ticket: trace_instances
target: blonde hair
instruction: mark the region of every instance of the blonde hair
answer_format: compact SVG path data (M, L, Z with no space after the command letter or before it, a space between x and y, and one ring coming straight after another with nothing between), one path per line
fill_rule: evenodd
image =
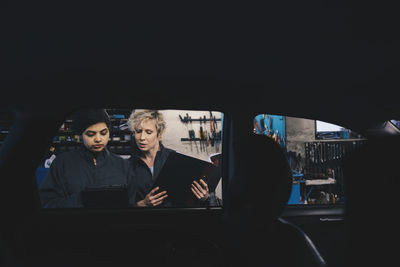
M163 114L161 113L157 110L133 110L128 120L128 126L130 130L134 133L136 127L146 120L155 120L155 124L157 131L157 135L161 137L164 132L166 128L166 122L165 122Z

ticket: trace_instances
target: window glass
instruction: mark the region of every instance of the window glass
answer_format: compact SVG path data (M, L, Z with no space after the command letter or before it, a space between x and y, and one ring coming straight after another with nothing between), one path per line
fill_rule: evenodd
M64 121L36 172L36 176L42 207L47 208L118 207L162 207L166 208L177 207L222 207L221 161L222 157L222 133L223 113L215 111L170 110L122 109L106 108L100 110L82 111L72 114ZM110 121L104 121L105 116Z
M340 126L322 121L316 120L315 123L315 129L316 139L325 139L323 140L332 139L345 139L362 138L358 134L350 130Z
M394 124L399 130L400 128L400 121L398 120L390 120L390 122Z
M353 149L362 145L366 140L356 133L337 125L332 124L325 122L293 117L272 115L270 114L259 114L254 119L254 133L268 135L281 145L287 155L293 176L292 192L288 204L293 205L332 204L344 203L343 159L344 155Z

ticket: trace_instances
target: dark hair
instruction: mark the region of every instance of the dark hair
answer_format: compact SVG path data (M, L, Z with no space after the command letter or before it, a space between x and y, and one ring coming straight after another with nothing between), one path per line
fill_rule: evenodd
M73 117L72 128L75 133L81 135L86 129L92 125L103 122L107 125L108 129L111 130L111 123L109 117L107 113L104 109L83 109L85 110L80 110L75 113Z

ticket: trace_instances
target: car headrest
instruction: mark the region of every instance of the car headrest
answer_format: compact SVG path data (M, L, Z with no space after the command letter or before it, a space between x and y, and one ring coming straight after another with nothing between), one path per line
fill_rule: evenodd
M279 217L285 206L290 196L292 181L292 173L286 156L281 146L272 139L264 135L258 135L253 134L243 137L247 139L241 141L242 146L238 148L236 152L239 156L235 162L235 173L230 185L229 196L229 209L233 210L238 209L244 209L248 211L254 219L264 223L269 221L273 221Z

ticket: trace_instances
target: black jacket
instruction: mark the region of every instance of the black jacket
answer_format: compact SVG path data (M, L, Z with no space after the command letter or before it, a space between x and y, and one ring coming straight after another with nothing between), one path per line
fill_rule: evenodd
M132 167L128 160L123 159L117 155L110 152L106 148L97 155L96 160L96 166L94 163L94 154L83 146L76 150L66 152L59 154L52 164L48 173L39 190L42 207L47 208L72 208L83 207L81 197L81 193L88 185L113 185L118 184L127 185L131 205L136 207L135 196L135 190L132 182L133 178L133 172Z
M130 159L132 163L134 169L136 196L136 202L144 199L147 194L153 189L153 186L158 177L158 176L168 157L171 153L175 153L175 151L171 149L164 147L160 142L160 150L157 152L155 160L153 169L154 175L152 175L151 171L144 161L140 158L141 152L134 143L133 147L133 151ZM215 206L219 205L215 196L215 192L210 192L210 198L206 201L200 201L193 197L193 202L184 204L180 203L172 203L167 197L159 207L169 207L180 206L185 205L198 207L211 206Z
M169 154L174 151L170 149L166 148L160 143L160 149L157 153L155 158L153 170L154 170L154 175L152 175L151 171L144 161L140 158L141 152L136 146L133 146L133 152L130 159L135 173L136 202L137 201L143 200L148 193L152 190L154 182L155 182L163 166L167 159ZM163 206L168 205L168 201L166 199Z

